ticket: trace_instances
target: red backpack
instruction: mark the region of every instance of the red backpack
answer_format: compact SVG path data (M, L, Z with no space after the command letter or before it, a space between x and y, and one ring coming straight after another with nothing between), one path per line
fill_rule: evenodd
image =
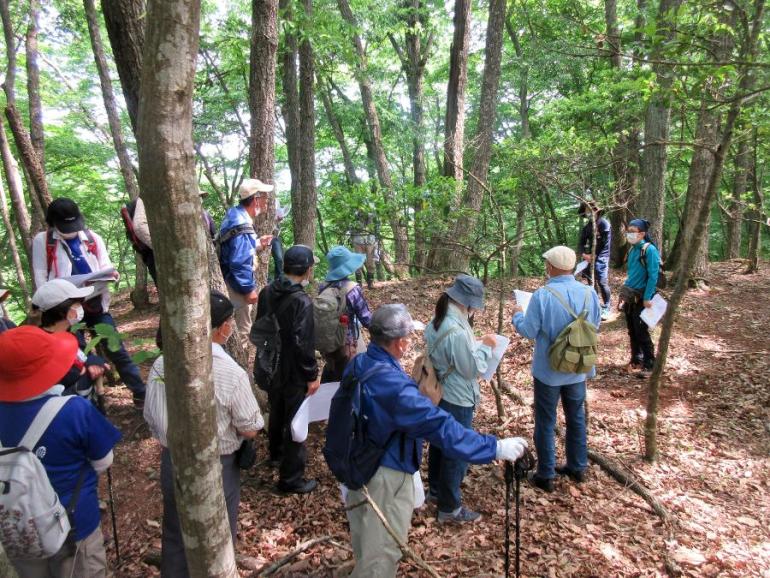
M49 277L52 267L54 271L54 278L58 278L57 248L58 240L53 238L53 229L48 229L46 233L46 253L47 273ZM89 229L85 229L87 251L98 258L98 251L96 242L92 233ZM71 256L69 247L64 241L62 244L66 252Z

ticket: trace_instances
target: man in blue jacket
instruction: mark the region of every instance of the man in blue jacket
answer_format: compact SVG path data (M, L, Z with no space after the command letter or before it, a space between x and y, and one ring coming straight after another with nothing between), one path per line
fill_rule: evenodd
M447 412L433 405L428 398L419 393L417 385L402 369L400 361L412 345L413 321L405 306L400 304L382 305L373 315L370 327L371 342L366 353L358 355L346 369L345 376L352 371L359 376L376 366L382 367L365 382L366 397L364 404L367 419L367 437L376 445L387 448L376 472L366 485L371 498L378 505L401 540L406 543L414 501L413 475L420 467L424 439L439 447L444 454L453 458L477 464L488 463L496 459L514 461L523 455L528 445L523 438L497 439L490 435L483 435L462 426ZM402 553L368 504L347 510L356 565L351 578L389 578L395 576ZM349 508L365 500L361 491L349 491L346 500Z
M576 374L557 371L550 366L549 349L559 335L574 319L562 302L567 303L577 315L587 309L587 321L598 328L600 323L600 308L596 293L575 279L573 273L576 261L576 253L566 246L557 246L544 253L546 273L549 279L545 287L538 289L532 296L525 315L521 306L517 304L514 309L513 324L519 334L526 338L536 340L531 371L534 379L535 425L534 439L538 458L537 471L530 480L536 487L548 492L553 492L553 480L557 474L568 476L576 482L582 482L587 464L587 447L584 404L586 393L586 379L595 376L595 367L590 373ZM561 398L566 424L566 465L555 467L554 431L558 403Z
M256 179L245 179L239 188L240 201L238 205L229 209L221 225L218 238L220 264L230 298L235 308L235 319L245 347L252 323L252 307L257 301L258 296L255 272L255 254L270 246L273 235L264 235L258 238L253 223L255 217L266 210L268 198L267 193L273 190L273 186Z

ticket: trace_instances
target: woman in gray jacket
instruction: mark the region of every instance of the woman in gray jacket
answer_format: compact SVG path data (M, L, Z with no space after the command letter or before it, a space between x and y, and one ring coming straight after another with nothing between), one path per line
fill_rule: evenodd
M444 390L439 406L453 416L461 425L470 428L480 396L478 376L486 371L496 342L494 334L485 335L478 344L472 329L472 317L474 312L483 308L484 288L479 279L466 275L459 275L452 286L445 291L436 303L434 317L425 331L426 349ZM429 452L429 491L428 500L438 503L438 522L473 522L481 515L462 506L460 486L467 471L468 463L446 457L438 448L431 445Z

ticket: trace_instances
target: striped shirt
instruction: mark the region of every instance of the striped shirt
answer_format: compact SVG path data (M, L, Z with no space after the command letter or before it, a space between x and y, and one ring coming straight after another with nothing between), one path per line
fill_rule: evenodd
M217 433L220 455L229 455L236 451L243 442L237 431L256 431L264 428L264 421L258 405L250 386L247 374L224 350L219 344L212 343L212 373L216 405ZM164 378L164 360L162 355L153 364L148 377L144 413L144 417L148 424L153 435L164 447L168 447L167 436L168 418Z

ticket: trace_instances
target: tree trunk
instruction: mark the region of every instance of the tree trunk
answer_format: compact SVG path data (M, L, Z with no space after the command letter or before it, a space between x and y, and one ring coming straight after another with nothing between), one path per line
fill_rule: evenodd
M277 22L278 0L252 0L252 24L250 53L249 96L250 122L249 147L250 176L268 183L274 183L273 175L275 160L274 142L275 122L275 100L276 54L278 43ZM267 210L256 218L255 227L262 234L267 234L273 231L275 226L275 199L277 193L274 189L268 196ZM267 282L271 251L262 251L258 256L256 275L258 284L264 286Z
M740 257L741 248L744 196L747 190L751 159L747 133L739 142L735 157L732 194L727 223L727 259L733 259Z
M748 256L749 263L746 274L755 273L759 271L759 256L761 244L761 237L764 224L762 220L763 195L762 190L759 184L759 179L757 175L758 167L757 150L758 152L758 135L757 126L752 127L752 142L751 177L753 197L753 207L750 213L751 233L749 241Z
M315 71L313 50L310 39L310 35L313 28L313 11L312 0L303 0L304 14L302 21L303 32L299 46L299 110L300 114L299 149L300 180L302 184L299 205L294 206L294 240L296 244L302 244L314 249L316 233L316 210L317 198L315 176L315 122L314 93Z
M400 276L406 275L409 262L409 247L407 231L401 209L397 205L394 193L390 170L383 145L379 118L374 101L370 82L366 55L361 37L358 32L358 24L347 0L336 0L343 18L350 26L352 39L357 57L355 65L355 73L361 95L362 102L374 152L374 157L379 183L386 202L389 206L390 223L395 239L395 246L396 268Z
M169 429L168 440L174 468L174 487L190 576L238 577L226 511L217 443L213 384L211 374L211 353L208 275L198 267L207 257L208 236L202 225L192 135L192 95L198 46L200 0L150 0L147 15L147 33L144 51L137 128L140 156L140 179L157 261L165 362Z
M28 262L32 262L31 254L32 234L30 219L27 209L23 193L22 179L15 159L13 156L8 142L4 124L1 116L0 118L0 153L8 187L8 189L15 215L16 221L20 234Z
M722 131L713 156L713 165L705 191L705 196L699 205L692 228L692 236L687 239L692 242L682 243L681 264L681 274L676 277L676 283L663 320L658 346L658 352L650 379L648 392L647 413L645 424L645 458L651 461L656 460L658 455L657 438L657 419L659 400L659 391L675 320L679 312L679 306L688 286L689 274L695 263L696 255L707 232L707 223L711 205L716 197L721 180L725 157L730 146L736 121L740 114L744 99L739 97L733 99ZM762 26L764 7L764 0L755 0L755 8L749 34L745 41L738 60L743 63L752 62L756 56L758 39ZM740 79L737 89L737 94L744 95L750 92L754 84L755 75L748 73L749 66L742 64L738 71ZM707 93L704 97L704 102L710 98Z
M83 0L86 17L93 54L99 78L102 95L113 144L118 160L121 173L129 198L133 200L139 197L139 190L134 170L127 148L120 123L120 118L109 73L109 69L102 42L100 29L94 0ZM136 276L131 298L134 307L141 309L149 303L149 297L147 289L147 271L141 258L138 254L134 254Z
M4 226L7 232L10 249L18 284L23 296L25 306L28 307L30 303L30 293L26 279L25 273L19 253L15 235L12 225L11 219L6 200L5 189L0 182L0 212Z
M663 236L665 216L665 185L667 170L667 144L670 128L671 96L670 92L673 81L673 72L670 66L663 64L653 64L653 70L656 76L657 86L646 106L644 122L644 137L645 143L643 155L641 159L641 173L642 187L635 208L636 214L651 223L649 234L663 256ZM681 4L682 0L661 0L656 21L656 35L663 38L662 44L668 44L673 41L676 35L676 27L671 20L672 16ZM649 58L659 61L661 51L657 43Z
M478 118L478 127L473 139L475 147L471 172L459 215L455 223L453 238L463 243L469 243L476 226L478 216L482 206L491 156L494 131L496 124L496 113L504 28L506 12L506 0L490 0L485 52L485 65L482 82ZM461 249L452 252L450 261L452 270L467 270L471 254Z
M139 97L142 68L142 52L144 44L146 16L145 9L145 0L103 0L102 5L102 10L124 97L132 128L136 135Z
M343 158L343 163L345 175L348 187L361 182L356 173L349 147L348 146L342 126L334 110L331 91L320 78L317 78L317 84L328 122L337 141Z
M283 50L281 56L281 75L283 94L282 112L286 129L285 133L289 168L291 176L291 186L290 190L292 207L295 209L301 205L300 145L299 141L300 127L300 116L297 71L298 51L298 43L291 0L279 0L279 9L282 17L285 22ZM295 237L297 231L295 223L293 229Z
M38 25L40 5L39 0L29 0L29 17L25 42L26 50L27 92L30 121L30 136L34 150L37 154L41 167L45 170L44 132L42 109L40 94L40 84L38 60Z

